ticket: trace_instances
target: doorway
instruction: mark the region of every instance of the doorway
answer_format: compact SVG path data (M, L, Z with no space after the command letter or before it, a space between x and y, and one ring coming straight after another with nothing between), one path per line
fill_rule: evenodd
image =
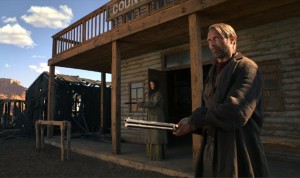
M191 89L191 79L190 68L184 68L186 69L172 70L167 72L167 109L168 107L166 115L167 117L167 122L174 123L178 123L181 119L190 115L191 113L192 108ZM173 145L192 144L192 138L190 134L183 136L178 137L173 135L172 133L168 133L168 137L169 145Z
M172 123L178 123L182 118L190 116L192 112L191 83L191 73L190 68L183 68L185 69L180 69L167 71L166 77L167 79L167 84L166 86L167 90L166 95L167 93L167 110L166 112L167 122ZM190 134L178 137L169 132L168 135L169 145L173 146L184 145L192 145L192 135ZM212 65L210 64L208 65L203 65L203 83L207 77L209 70Z

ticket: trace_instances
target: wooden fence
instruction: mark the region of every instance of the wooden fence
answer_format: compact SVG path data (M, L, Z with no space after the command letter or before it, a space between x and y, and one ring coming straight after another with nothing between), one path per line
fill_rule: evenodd
M13 127L12 123L23 111L25 108L25 101L19 100L1 99L0 102L0 125L2 129L11 128Z

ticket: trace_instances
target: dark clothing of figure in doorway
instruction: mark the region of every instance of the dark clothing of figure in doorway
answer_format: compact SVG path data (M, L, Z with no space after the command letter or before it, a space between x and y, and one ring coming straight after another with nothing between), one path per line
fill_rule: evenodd
M150 89L149 98L147 102L138 103L138 106L143 108L147 108L147 121L165 122L165 119L163 111L163 97L160 91L159 90L159 83L156 81L150 81L149 85ZM165 156L165 153L167 141L167 132L163 130L149 129L148 128L145 143L146 141L146 155L149 160L163 160Z

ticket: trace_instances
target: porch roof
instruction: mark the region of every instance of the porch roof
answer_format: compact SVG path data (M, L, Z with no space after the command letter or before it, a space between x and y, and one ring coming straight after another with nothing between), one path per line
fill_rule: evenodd
M248 28L281 20L286 18L300 15L300 1L296 0L275 0L271 1L265 0L256 1L250 0L237 1L233 0L179 0L178 2L169 6L113 28L106 31L85 41L79 42L68 39L69 44L72 42L73 47L57 52L57 46L53 44L53 57L48 61L48 65L95 71L100 72L111 73L112 45L112 41L118 40L122 60L155 51L189 43L189 30L188 15L194 13L199 13L201 17L201 29L202 39L206 39L207 30L208 26L214 23L221 22L225 22L230 24L237 30ZM60 37L69 30L73 28L77 24L83 24L94 16L97 10L96 10L57 34L53 36L53 43L57 42ZM105 15L105 10L109 3L97 9L103 11L101 17ZM87 33L94 33L87 30Z

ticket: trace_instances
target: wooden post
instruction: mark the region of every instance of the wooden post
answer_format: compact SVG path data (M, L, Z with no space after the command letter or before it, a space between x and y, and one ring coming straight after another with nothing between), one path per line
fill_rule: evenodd
M68 122L67 125L67 159L69 159L70 155L69 157L69 152L71 149L71 131L72 127L71 126L71 122Z
M19 113L17 109L17 106L16 101L13 101L13 108L12 121L11 119L12 122L16 119L14 118L18 116L15 114Z
M4 112L2 120L2 128L5 129L6 129L6 121L8 110L8 104L6 101L4 104Z
M65 126L64 122L61 122L60 128L61 132L61 159L63 162L64 158L64 153L65 147L64 140L65 130Z
M12 105L11 101L8 101L8 110L7 115L6 126L7 128L7 126L11 120L10 116L11 110L11 103Z
M44 148L44 126L42 125L40 125L39 128L41 130L40 134L41 132L40 137L41 142L40 140L41 149L42 148Z
M40 149L41 147L41 145L40 140L41 142L40 134L39 129L40 131L40 124L37 122L35 122L35 126L36 140L36 149Z
M120 52L119 47L117 41L113 41L112 44L112 84L111 105L111 117L112 121L111 125L112 143L112 151L114 154L118 154L121 152L120 143L120 137L121 137L120 133L121 123L120 112L121 108L120 101Z
M101 113L100 117L101 117L100 123L100 127L103 132L105 130L103 130L104 128L104 124L105 120L104 115L105 117L105 106L104 108L105 102L105 97L106 81L106 73L102 72L101 77L101 96L100 107L101 107L100 109Z
M55 71L55 66L49 66L49 73L48 90L48 107L47 105L48 114L47 119L48 121L52 121L54 116L54 112L55 106L54 107L55 99L54 83ZM48 125L47 128L47 137L50 138L53 136L53 127L50 125Z
M200 18L198 14L194 13L189 15L189 24L190 46L190 57L191 79L192 101L192 110L194 110L199 107L201 106L201 98L203 87L203 75L201 58L202 52L201 37L201 33ZM201 143L202 138L200 135L194 134L193 135L193 163L194 169L196 164L196 160L199 154L199 150Z

